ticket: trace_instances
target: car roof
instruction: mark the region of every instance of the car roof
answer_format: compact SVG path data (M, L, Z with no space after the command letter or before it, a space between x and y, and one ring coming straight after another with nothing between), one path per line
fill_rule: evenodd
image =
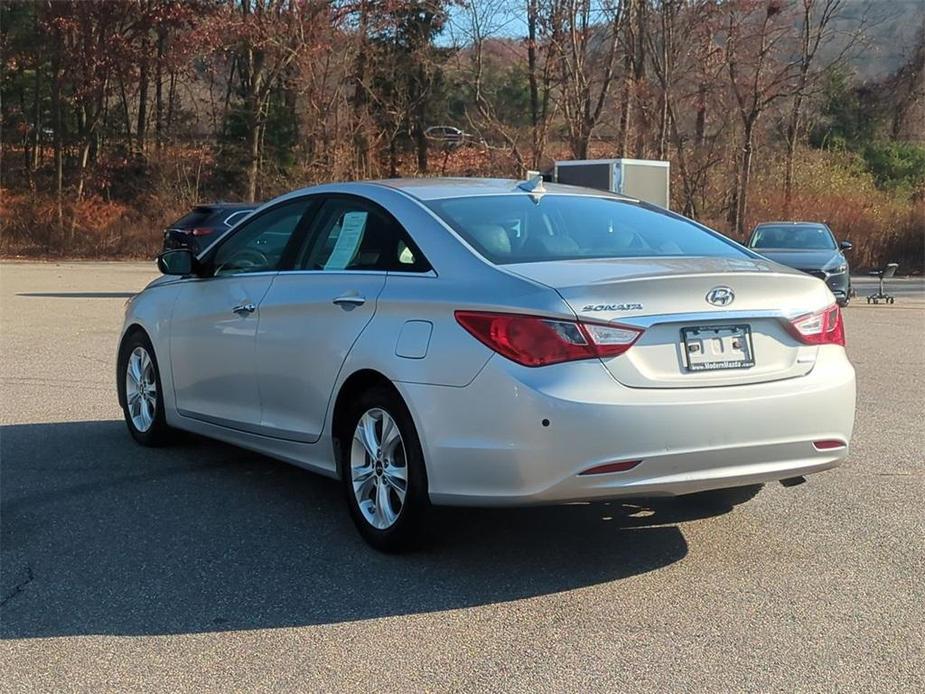
M519 193L528 194L528 190L520 187L526 181L512 179L449 177L437 177L433 178L405 178L387 179L369 182L399 190L422 201L460 197L495 195L507 195ZM543 187L545 193L600 196L626 200L634 200L633 198L601 190L544 182Z
M812 226L817 227L821 226L827 228L828 226L825 222L805 221L770 221L757 224L755 228L766 226Z
M197 209L214 211L237 210L250 210L255 209L263 203L222 202L213 202L211 203L201 203L194 205L193 210Z

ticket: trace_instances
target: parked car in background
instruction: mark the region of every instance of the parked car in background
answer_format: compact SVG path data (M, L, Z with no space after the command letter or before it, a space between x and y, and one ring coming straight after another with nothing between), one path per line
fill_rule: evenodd
M848 304L851 290L849 265L844 253L853 247L849 241L837 242L833 232L826 224L817 222L767 222L756 225L747 246L775 262L794 268L823 280L842 307Z
M449 143L462 143L471 137L462 130L453 126L438 125L429 127L425 131L425 136L427 139Z
M834 467L847 455L855 414L855 376L846 354L841 313L828 290L811 277L776 264L691 220L617 194L552 184L484 179L402 179L325 185L299 190L272 201L218 239L197 258L184 248L163 253L157 262L164 275L128 302L118 359L118 395L130 434L143 446L167 443L178 428L249 448L341 480L352 517L365 539L383 550L401 549L424 527L430 504L488 506L536 504L710 492L734 503L751 497L762 482L790 480Z
M197 254L222 233L238 222L242 220L258 207L261 203L239 203L218 202L197 205L188 213L169 226L164 232L163 250L186 248Z

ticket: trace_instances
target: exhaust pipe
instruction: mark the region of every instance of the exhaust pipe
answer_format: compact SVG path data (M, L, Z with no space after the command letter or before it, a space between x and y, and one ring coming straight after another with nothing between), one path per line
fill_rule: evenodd
M792 487L800 485L806 482L805 476L799 476L793 477L780 480L780 484L785 487Z

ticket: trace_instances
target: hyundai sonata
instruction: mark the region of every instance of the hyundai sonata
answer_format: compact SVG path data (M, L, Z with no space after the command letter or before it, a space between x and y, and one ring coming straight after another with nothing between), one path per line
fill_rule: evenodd
M686 218L623 196L534 182L467 179L418 179L324 185L300 190L270 201L195 257L186 249L165 252L157 261L164 274L128 303L118 354L118 393L130 434L142 445L163 445L177 429L213 437L340 479L352 517L366 540L380 549L397 550L413 541L431 505L518 505L740 489L832 468L846 456L854 418L855 374L846 356L843 318L828 287L811 276L780 266Z

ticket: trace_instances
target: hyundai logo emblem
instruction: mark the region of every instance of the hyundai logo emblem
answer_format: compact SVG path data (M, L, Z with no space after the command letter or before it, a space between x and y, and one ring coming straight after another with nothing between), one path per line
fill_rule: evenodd
M711 304L718 306L726 306L730 304L734 301L735 295L732 289L727 286L718 286L710 290L706 296L706 301Z

